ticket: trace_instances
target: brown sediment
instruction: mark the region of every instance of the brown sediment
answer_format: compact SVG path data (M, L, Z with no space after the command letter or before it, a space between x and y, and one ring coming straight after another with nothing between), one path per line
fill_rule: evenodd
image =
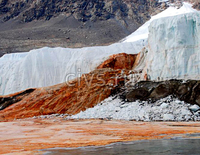
M133 68L134 64L136 61L137 55L139 54L134 54L118 53L120 54L115 54L110 56L108 60L104 61L104 62L96 68L100 69L105 68L120 69L124 69L131 70Z
M30 89L17 93L9 95L4 96L0 96L0 121L9 121L14 119L18 119L31 117L41 115L46 115L58 113L59 114L75 114L85 110L94 106L102 101L108 97L120 87L124 85L125 79L124 75L128 75L134 64L136 60L137 54L133 55L129 54L121 53L112 56L107 60L100 65L97 69L87 74L82 75L81 77L68 82L48 87ZM120 70L123 69L123 72Z
M116 88L115 86L119 85L124 83L124 78L121 74L121 70L105 69L99 69L87 74L86 74L81 77L74 80L69 83L64 83L53 86L41 88L33 89L34 91L20 97L20 100L16 100L16 94L13 94L5 96L1 96L2 100L0 104L5 104L5 98L8 98L13 105L8 104L8 107L0 111L0 121L9 121L15 119L26 118L41 115L47 115L56 113L61 114L67 113L68 114L75 114L81 111L83 111L94 106L99 103L106 98L109 97ZM128 71L124 71L123 74L128 74Z
M97 145L104 145L117 142L132 141L139 140L154 139L169 138L183 134L200 133L200 127L199 129L200 122L143 122L121 121L90 120L65 120L62 118L37 119L29 118L27 119L17 120L10 122L0 122L0 154L10 153L15 154L23 154L40 153L35 150L59 147L76 147Z

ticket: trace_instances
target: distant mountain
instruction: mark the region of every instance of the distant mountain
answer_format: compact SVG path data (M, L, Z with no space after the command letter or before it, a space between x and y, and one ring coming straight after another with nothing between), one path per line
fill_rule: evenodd
M16 52L29 51L29 50L46 46L53 47L78 47L100 45L106 45L118 41L131 33L148 20L152 14L156 14L166 8L167 6L157 1L147 0L36 0L0 0L0 56L5 53Z
M30 0L19 0L15 1L7 0L1 0L0 8L0 12L3 17L3 21L5 22L9 20L19 16L23 22L30 22L34 20L48 20L61 14L65 14L67 16L73 15L78 21L86 22L87 21L106 20L117 17L125 20L126 17L133 18L137 15L139 19L136 19L138 23L142 23L142 17L148 18L147 11L152 12L154 7L156 7L160 4L156 0L152 2L149 0L131 0L133 1L121 0L36 0L38 1Z
M195 2L193 6L195 9L200 10L200 2Z

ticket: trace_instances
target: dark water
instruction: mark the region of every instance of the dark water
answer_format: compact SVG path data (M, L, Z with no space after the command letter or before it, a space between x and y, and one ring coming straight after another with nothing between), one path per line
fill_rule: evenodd
M54 149L42 150L44 151L43 155L178 155L200 155L200 139L184 139L174 138L176 139L153 140L149 140L133 142L122 143L118 143L110 145L98 147L85 147L73 149Z

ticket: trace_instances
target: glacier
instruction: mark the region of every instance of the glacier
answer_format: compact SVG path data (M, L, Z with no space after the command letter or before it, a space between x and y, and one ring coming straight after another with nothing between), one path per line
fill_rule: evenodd
M145 70L151 80L155 80L180 79L194 79L199 80L200 78L200 18L200 12L192 13L171 17L167 17L163 19L158 19L153 21L150 25L149 30L148 47L148 52L146 60L147 60Z
M131 54L138 53L145 45L142 41L136 41L138 42L124 43L116 43L109 46L90 47L80 48L70 49L72 48L59 48L61 47L54 48L50 48L46 47L39 49L29 51L31 52L21 53L7 54L0 58L0 95L4 95L13 93L29 88L33 88L49 86L64 82L67 80L73 79L85 73L88 73L93 70L104 61L112 54L123 53ZM66 79L67 75L69 75L70 79Z
M174 16L184 14L196 12L198 11L192 8L192 4L185 2L184 2L182 7L179 9L178 9L175 7L171 6L165 10L160 13L156 15L151 17L151 19L144 24L133 33L122 40L120 41L123 42L132 42L140 40L142 40L146 41L148 39L149 31L148 27L150 26L151 22L152 22L157 19L161 19L161 18Z
M191 4L187 3L183 3L185 4L179 9L171 7L157 15L152 17L151 20L146 23L142 26L136 31L118 43L113 44L109 46L90 47L70 49L71 48L50 48L46 47L39 49L31 50L30 52L22 53L6 54L0 58L0 95L5 95L17 92L28 88L32 88L49 86L64 82L70 79L66 79L66 75L72 74L71 79L93 70L101 63L108 58L111 54L124 53L133 54L138 53L145 47L149 44L154 44L154 42L161 45L165 43L162 39L162 37L171 37L162 34L165 29L161 30L162 25L157 32L155 25L164 24L165 20L163 20L164 17L197 12L196 10L192 9ZM171 56L165 57L160 53L159 55L155 45L151 45L152 50L148 50L150 54L144 54L146 58L144 59L146 64L149 64L149 68L145 67L148 73L152 79L156 79L159 77L164 77L168 76L177 77L183 75L187 75L184 73L192 73L199 69L193 69L194 64L193 61L198 61L198 57L190 55L190 60L186 66L182 69L181 73L174 74L167 74L167 71L160 73L156 71L165 66L165 70L170 69L169 65L162 64L161 66L158 66L158 63L168 63L172 62L171 57L175 54L180 55L180 52L175 53L175 51L171 53ZM155 37L153 38L154 33L158 33L159 30L161 40ZM145 65L140 62L140 69ZM167 23L168 27L171 21L169 18ZM162 57L161 59L156 61L156 57ZM164 60L162 59L169 58L169 61ZM150 30L147 29L151 23ZM184 28L189 28L186 23L186 27ZM179 60L180 64L183 60ZM186 71L185 67L188 67L187 71ZM146 62L147 57L149 61ZM190 69L192 71L187 72ZM188 35L186 38L191 36ZM172 70L171 72L176 72ZM184 35L181 37L185 37ZM197 42L195 46L198 44Z

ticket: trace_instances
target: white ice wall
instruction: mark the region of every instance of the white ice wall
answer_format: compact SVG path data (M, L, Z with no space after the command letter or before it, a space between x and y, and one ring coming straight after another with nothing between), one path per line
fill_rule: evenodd
M49 86L60 83L64 82L66 79L66 75L73 74L75 75L70 77L72 80L80 74L87 73L93 70L101 63L109 57L110 55L120 53L126 53L131 54L138 53L144 47L144 43L139 41L132 43L117 43L109 46L93 47L73 49L67 48L43 48L31 51L27 53L22 53L8 54L3 56L0 60L0 95L8 94L20 91L28 88L35 87L40 87Z
M188 13L190 14L181 15L154 20L151 24L149 28L148 48L148 52L147 59L148 61L146 65L148 75L150 75L151 80L155 80L159 79L162 80L176 78L183 79L200 79L200 13Z
M140 27L134 32L122 40L122 42L132 42L140 40L144 40L144 43L148 38L149 31L148 28L152 21L166 17L174 16L184 14L196 12L198 11L192 8L192 4L184 2L182 7L179 9L175 7L171 6L165 10L160 13L156 15L151 17L152 18Z

